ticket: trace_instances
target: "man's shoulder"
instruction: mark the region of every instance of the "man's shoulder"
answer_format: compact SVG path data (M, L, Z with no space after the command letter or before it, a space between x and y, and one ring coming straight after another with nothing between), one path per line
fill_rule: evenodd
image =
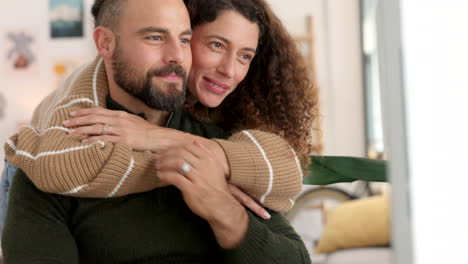
M189 133L199 136L207 138L219 138L224 139L229 137L231 133L229 133L218 126L214 124L209 123L198 120L189 113L184 111L177 111L172 114L170 121L169 119L168 127Z

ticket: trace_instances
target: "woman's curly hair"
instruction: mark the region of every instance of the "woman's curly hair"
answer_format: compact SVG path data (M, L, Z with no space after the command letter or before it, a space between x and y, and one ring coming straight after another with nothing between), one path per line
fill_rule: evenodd
M250 21L258 24L260 29L259 44L257 53L244 80L240 83L234 92L225 99L219 107L210 109L198 103L188 108L195 116L215 123L224 129L233 132L246 129L257 129L274 133L283 137L295 150L304 162L313 150L312 143L313 122L318 116L318 101L316 89L309 78L310 74L296 44L279 19L264 0L185 0L190 15L193 28L214 21L221 12L227 10L234 10Z

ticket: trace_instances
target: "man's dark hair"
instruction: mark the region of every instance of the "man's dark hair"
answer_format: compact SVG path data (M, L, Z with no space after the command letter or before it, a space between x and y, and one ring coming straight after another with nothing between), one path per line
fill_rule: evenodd
M128 0L95 0L91 10L93 16L95 21L95 27L102 26L107 27L114 31L117 31L121 15L127 1Z

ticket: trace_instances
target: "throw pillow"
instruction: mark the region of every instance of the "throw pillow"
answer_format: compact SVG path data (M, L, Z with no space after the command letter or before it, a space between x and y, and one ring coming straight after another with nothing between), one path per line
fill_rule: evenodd
M315 250L317 254L328 253L340 249L360 247L388 245L390 240L390 225L389 200L388 195L380 195L367 198L344 202L336 207L327 211L325 217L325 224L323 232L318 245Z

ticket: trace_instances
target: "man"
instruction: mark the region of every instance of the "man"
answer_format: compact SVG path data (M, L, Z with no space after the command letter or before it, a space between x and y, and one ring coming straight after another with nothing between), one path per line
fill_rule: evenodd
M10 206L2 242L6 263L238 263L309 263L308 255L300 238L279 214L273 212L269 221L261 220L246 210L226 192L206 191L197 202L193 200L202 188L190 188L172 179L167 180L181 189L174 187L159 188L149 192L108 199L85 199L44 193L38 190L23 172L19 172L14 179L10 199ZM197 122L177 110L183 101L186 73L190 67L191 58L189 41L191 32L188 14L181 0L140 0L126 1L114 0L117 5L99 1L103 5L94 36L95 43L103 62L98 60L85 70L73 88L86 97L69 101L67 106L92 98L101 103L106 100L108 108L143 114L151 122L208 137L222 137L227 136L217 128ZM205 187L200 180L195 187ZM94 87L94 92L89 90L90 85ZM108 24L109 20L118 22Z

